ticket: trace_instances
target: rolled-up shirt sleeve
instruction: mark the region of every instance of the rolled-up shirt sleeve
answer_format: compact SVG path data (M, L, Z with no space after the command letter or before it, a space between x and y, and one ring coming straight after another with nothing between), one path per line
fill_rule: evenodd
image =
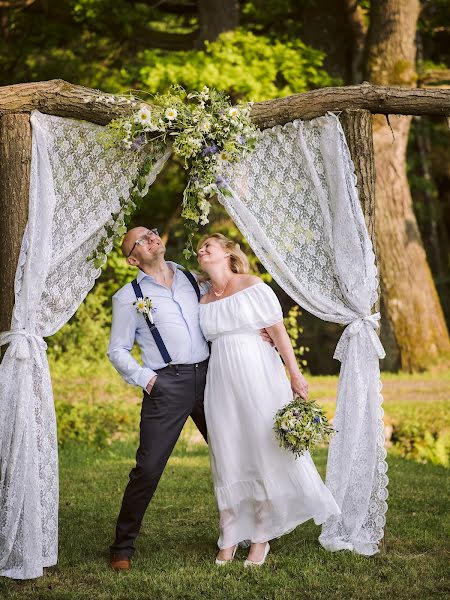
M139 362L132 357L131 352L135 339L136 329L136 310L132 303L127 303L121 302L120 298L113 296L112 303L112 322L110 340L107 352L108 357L115 368L127 383L138 386L145 389L149 382L157 373L150 369L139 364Z

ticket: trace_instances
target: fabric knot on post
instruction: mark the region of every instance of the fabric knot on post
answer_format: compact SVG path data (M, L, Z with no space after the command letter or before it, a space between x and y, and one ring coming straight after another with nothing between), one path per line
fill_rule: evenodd
M364 316L358 317L346 326L336 347L334 355L334 358L342 362L347 351L350 339L358 335L367 336L380 360L385 357L385 351L377 334L379 323L381 316L379 312L373 314Z
M42 336L37 335L23 329L21 330L12 330L0 333L0 346L7 344L11 344L11 355L20 360L25 360L30 358L30 344L34 343L41 349L45 351L47 349L47 345Z
M349 336L353 336L359 333L363 325L367 324L372 326L375 331L379 328L379 323L381 316L379 312L373 314L362 317L358 317L347 326L348 334Z

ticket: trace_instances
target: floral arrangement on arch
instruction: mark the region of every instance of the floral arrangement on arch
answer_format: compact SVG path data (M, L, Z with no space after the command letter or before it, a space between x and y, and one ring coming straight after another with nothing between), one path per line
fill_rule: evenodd
M169 143L174 154L184 159L184 167L189 170L189 180L183 194L182 218L188 231L188 239L184 252L186 259L194 254L192 240L200 225L207 225L211 197L219 191L226 195L230 193L226 187L226 166L240 159L254 148L257 130L250 120L251 102L232 106L226 93L206 87L199 91L189 93L180 86L172 86L167 93L153 95L151 104L141 104L131 115L113 120L107 127L109 134L106 144L110 146L123 146L133 153L146 151L146 158L133 184L128 201L121 199L121 206L124 216L112 215L117 227L108 227L106 240L112 237L116 244L126 229L125 225L136 208L140 206L145 189L145 177ZM105 240L101 242L94 258L99 266L104 260Z

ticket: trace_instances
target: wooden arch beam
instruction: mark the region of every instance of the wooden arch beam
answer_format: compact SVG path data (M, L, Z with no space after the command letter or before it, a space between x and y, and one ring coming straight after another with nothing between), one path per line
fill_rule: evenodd
M430 89L376 86L366 83L360 85L324 88L277 99L254 103L251 114L252 121L262 129L276 125L282 125L295 119L311 119L322 115L329 111L342 111L348 109L360 109L367 110L374 114L393 114L443 116L450 116L450 89ZM69 83L62 80L53 80L44 82L17 84L0 88L0 116L10 113L21 113L39 110L44 113L86 120L103 125L129 112L131 106L119 101L116 96Z

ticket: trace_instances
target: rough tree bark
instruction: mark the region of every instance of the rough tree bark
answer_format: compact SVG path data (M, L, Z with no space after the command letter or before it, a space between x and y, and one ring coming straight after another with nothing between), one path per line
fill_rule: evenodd
M372 116L369 110L344 110L339 118L346 137L352 159L355 166L355 172L357 179L359 197L363 210L370 237L375 248L376 248L375 237L375 171L373 141L372 126Z
M11 320L14 303L14 280L21 243L28 216L28 203L31 156L31 130L29 114L8 114L0 118L0 238L1 242L0 263L0 295L1 299L0 322L0 331L6 331L10 329Z
M376 189L377 235L385 325L382 332L382 337L388 356L395 357L397 348L401 368L408 371L421 370L442 356L450 353L450 341L441 306L427 261L412 205L412 201L406 173L406 148L411 121L411 116L391 117L388 124L383 116L375 115L374 120L374 142L377 177ZM371 3L370 23L367 48L367 77L375 85L394 85L413 86L416 80L415 63L415 37L420 9L419 0L381 0ZM398 365L390 363L391 368Z
M376 234L375 190L376 186L376 176L373 141L372 118L370 111L364 110L345 110L339 117L349 148L355 168L359 198L364 215L365 221L376 257L378 257ZM375 312L380 311L380 303L378 300L374 307ZM377 260L377 270L379 265Z
M295 119L311 119L322 115L329 111L340 111L348 109L366 109L373 113L442 116L450 115L450 89L413 89L398 87L376 86L365 83L360 85L324 88L282 98L254 103L251 113L252 121L261 129L284 124ZM118 101L115 96L60 80L18 84L0 87L0 115L38 110L44 113L86 120L103 125L107 124L113 119L129 113L133 106Z

